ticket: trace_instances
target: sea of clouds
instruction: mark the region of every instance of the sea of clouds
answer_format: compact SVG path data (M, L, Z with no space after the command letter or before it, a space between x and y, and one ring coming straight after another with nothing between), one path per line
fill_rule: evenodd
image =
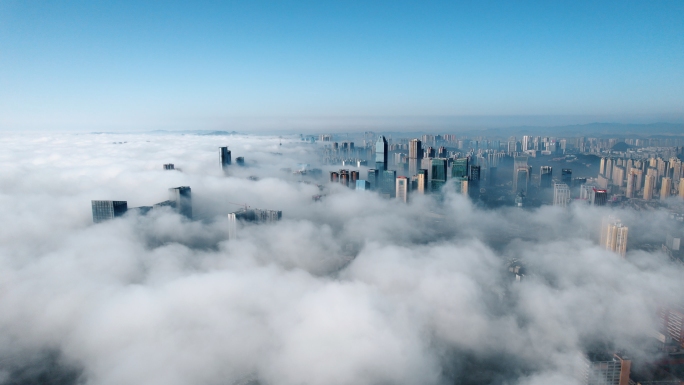
M665 211L638 212L587 207L485 210L459 195L413 196L409 205L340 186L326 186L321 202L311 200L321 190L284 170L305 162L317 168L316 144L269 136L170 134L3 134L0 140L0 384L58 383L63 384L312 384L576 384L582 353L598 344L627 350L631 356L649 360L648 344L658 327L657 307L681 302L684 297L684 271L660 252L630 248L626 260L597 246L600 218L611 213L629 226L630 245L661 244L670 225ZM168 200L168 187L191 186L194 220L189 221L169 209L155 209L145 216L132 215L93 225L90 200L127 200L129 208ZM280 223L240 228L238 239L228 241L227 213L240 209L239 204L284 211ZM218 146L225 146L246 159L247 167L232 166L229 177L219 167ZM522 260L529 271L523 282L513 282L505 267L513 258ZM183 171L162 171L163 163L173 163Z

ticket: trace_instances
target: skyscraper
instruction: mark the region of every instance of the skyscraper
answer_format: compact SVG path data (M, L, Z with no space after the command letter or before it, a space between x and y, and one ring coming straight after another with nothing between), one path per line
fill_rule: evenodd
M227 147L219 147L220 163L221 167L224 172L228 172L228 166L230 166L231 162L231 151L227 149L229 148Z
M636 170L632 169L628 175L627 177L627 181L626 192L625 194L626 198L634 198L637 190L637 177Z
M431 191L436 192L440 191L442 187L446 184L447 178L447 159L443 158L436 158L432 160L432 165L431 163L432 170Z
M348 187L350 179L349 170L341 169L339 172L339 180L341 184Z
M257 209L253 209L245 207L235 212L228 214L228 227L229 239L235 239L237 234L238 223L241 222L264 223L270 223L279 221L282 217L282 211L278 210Z
M417 193L422 194L426 194L428 191L428 171L425 169L419 169L415 177L416 179L416 187L415 189Z
M182 215L190 219L192 218L192 209L191 192L191 188L187 186L180 186L182 187L170 188L169 191L170 196L169 200L174 203L175 209Z
M369 169L367 175L367 179L370 184L370 189L373 190L379 190L379 170L377 169Z
M654 175L650 174L646 175L645 179L644 188L643 199L646 200L651 200L653 197L653 193L655 188L656 178Z
M420 161L423 157L422 142L418 139L412 139L409 144L409 175L413 176L417 174L420 167Z
M370 190L370 184L368 181L364 180L357 180L355 186L356 186L356 190Z
M668 198L670 195L672 188L672 179L668 177L663 177L661 183L660 200L664 200Z
M628 234L628 228L622 225L621 221L612 217L608 217L603 220L601 231L601 238L600 242L601 246L608 250L615 252L624 257L626 253L627 240Z
M541 166L540 169L540 188L550 188L552 185L552 167L550 166Z
M375 145L376 153L376 169L381 171L387 170L388 154L388 145L387 141L384 136L380 135Z
M468 178L472 186L476 188L480 185L479 184L481 176L480 172L481 170L480 166L471 165L469 168L470 169Z
M555 183L554 186L554 206L566 207L570 201L570 190L567 184L563 183Z
M127 211L127 201L119 201L97 200L91 200L93 222L98 223L124 215Z
M396 190L395 194L397 199L405 203L408 203L409 195L409 183L410 183L408 178L403 176L396 177Z
M339 181L339 173L334 171L331 171L330 174L330 182L334 183L338 183Z
M527 184L529 180L529 175L528 156L515 156L514 159L513 191L516 193L522 191L527 192Z
M394 198L396 194L396 170L383 170L380 179L380 193L384 196L388 198Z
M455 186L455 191L457 194L461 194L467 197L468 196L469 186L469 181L468 177L464 176L462 177L452 178L453 182Z
M453 161L451 173L452 178L462 177L464 176L468 176L469 164L469 158L466 157L462 158L458 158Z
M561 172L561 182L567 184L565 185L571 186L572 182L572 170L570 169L562 169Z

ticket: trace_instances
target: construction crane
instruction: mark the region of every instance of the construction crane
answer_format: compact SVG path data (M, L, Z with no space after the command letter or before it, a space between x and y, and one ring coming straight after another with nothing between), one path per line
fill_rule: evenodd
M246 210L248 210L250 206L248 206L245 202L244 204L231 202L227 202L227 203L243 207Z

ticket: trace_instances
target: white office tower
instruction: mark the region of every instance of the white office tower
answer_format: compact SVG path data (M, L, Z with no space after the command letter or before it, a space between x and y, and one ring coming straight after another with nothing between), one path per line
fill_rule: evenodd
M563 183L555 183L554 186L554 206L567 207L570 201L570 190L567 184Z

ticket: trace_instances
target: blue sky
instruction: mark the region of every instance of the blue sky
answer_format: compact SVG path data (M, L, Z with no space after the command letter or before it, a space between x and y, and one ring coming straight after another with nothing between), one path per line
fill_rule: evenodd
M590 121L684 121L684 1L425 2L367 1L122 2L36 2L0 0L0 128L9 129L203 129L275 126L307 121L323 126L351 121L392 121L430 117L498 117L540 117L563 124Z

